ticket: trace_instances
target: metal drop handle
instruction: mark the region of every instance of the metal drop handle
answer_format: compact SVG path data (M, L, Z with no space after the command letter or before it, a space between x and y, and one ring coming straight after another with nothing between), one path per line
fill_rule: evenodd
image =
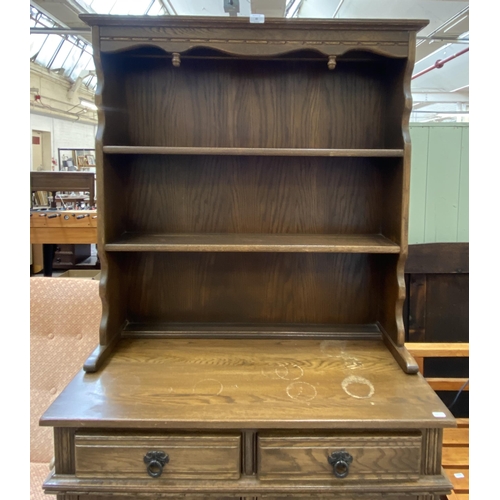
M169 456L165 453L161 451L151 451L145 454L143 461L147 465L146 469L149 475L154 478L160 477L163 471L163 467L169 462Z
M349 467L353 460L353 458L348 452L342 451L334 452L328 457L328 462L333 468L333 472L335 476L341 479L347 477L349 473Z

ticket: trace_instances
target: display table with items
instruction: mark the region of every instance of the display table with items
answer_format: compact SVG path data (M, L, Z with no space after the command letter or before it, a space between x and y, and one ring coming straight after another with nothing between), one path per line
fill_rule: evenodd
M53 269L69 269L78 266L83 269L83 263L90 262L86 267L95 268L99 258L93 259L91 245L97 243L97 210L91 210L45 209L30 209L30 244L43 244L43 268L44 276L52 276ZM91 260L96 260L96 264L91 264Z
M92 26L95 64L100 83L96 97L99 120L96 149L101 277L102 319L95 349L76 376L41 417L40 425L54 427L55 465L43 488L63 500L123 500L127 498L306 499L312 498L436 500L452 488L441 467L443 428L456 426L454 417L426 382L404 344L403 312L410 167L409 117L416 34L427 22L412 20L267 20L262 24L250 24L247 18L130 17L85 15L81 18Z

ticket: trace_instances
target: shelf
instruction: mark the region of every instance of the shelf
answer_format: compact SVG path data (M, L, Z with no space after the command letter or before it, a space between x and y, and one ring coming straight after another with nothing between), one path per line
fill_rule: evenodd
M351 234L347 235L317 234L237 234L233 233L215 234L211 233L187 234L157 234L125 233L120 239L104 245L105 251L124 252L309 252L332 253L391 253L396 254L400 252L401 247L382 235L375 235Z
M145 146L109 146L102 147L105 154L147 154L174 155L223 155L246 156L308 156L331 157L404 157L404 149L323 149L301 148L244 148L222 147L167 147Z
M382 334L378 325L374 323L364 324L280 324L216 323L129 323L122 331L122 338L220 338L254 338L265 339L320 338L369 340L380 339Z

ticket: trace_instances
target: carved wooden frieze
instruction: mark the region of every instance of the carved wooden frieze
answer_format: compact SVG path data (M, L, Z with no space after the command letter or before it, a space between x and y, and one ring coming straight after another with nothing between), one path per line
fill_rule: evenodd
M184 37L170 28L132 28L130 34L126 36L119 32L118 28L110 27L101 28L100 41L102 52L111 52L120 51L142 46L156 46L169 53L175 52L181 54L192 49L201 47L214 49L229 54L239 56L274 56L298 50L313 49L327 56L337 56L351 50L366 50L391 57L408 57L408 34L401 32L380 33L379 37L367 36L369 32L348 32L340 31L330 32L326 31L311 33L308 37L304 37L303 30L289 31L285 33L276 33L276 30L258 31L240 29L224 38L214 36L207 30L192 30L192 33L183 33Z
M299 50L312 49L326 56L337 56L352 50L364 50L391 57L404 58L408 56L409 30L423 25L421 21L385 21L361 20L347 23L341 20L322 23L317 21L297 20L291 23L283 19L266 20L265 24L250 24L247 18L227 19L222 17L215 25L212 18L209 23L205 18L162 18L147 20L126 16L117 16L113 21L99 27L100 51L105 52L115 52L143 46L156 46L169 53L182 53L198 47L211 48L234 56L273 56ZM82 15L82 19L90 24L99 24L98 15L88 19ZM123 24L128 27L124 35Z

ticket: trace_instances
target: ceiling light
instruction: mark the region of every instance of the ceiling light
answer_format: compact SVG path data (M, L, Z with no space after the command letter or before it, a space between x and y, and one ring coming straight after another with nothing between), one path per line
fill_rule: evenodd
M80 99L80 105L84 107L95 111L98 109L96 105L92 102L88 100L81 98Z

